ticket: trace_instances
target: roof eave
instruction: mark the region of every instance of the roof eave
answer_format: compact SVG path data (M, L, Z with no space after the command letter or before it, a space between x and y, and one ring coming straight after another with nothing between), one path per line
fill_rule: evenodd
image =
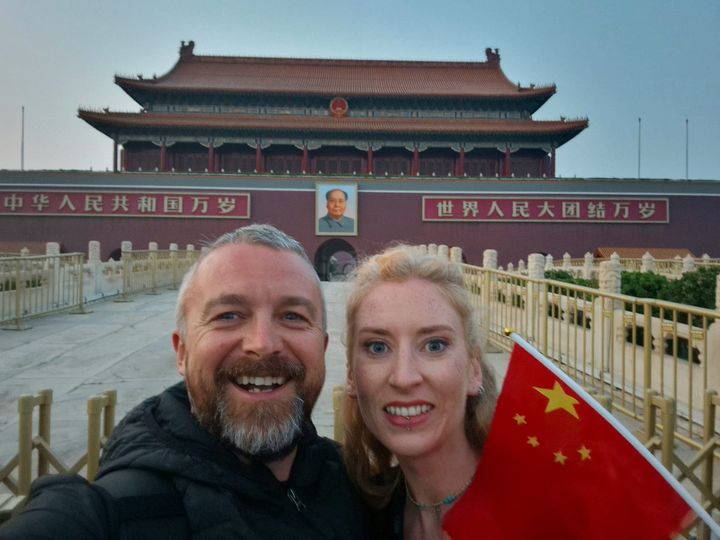
M280 96L315 97L332 97L338 95L350 98L429 99L468 99L491 100L537 100L540 108L556 91L555 86L543 87L529 89L524 87L515 92L503 94L453 93L401 93L339 92L329 89L307 90L300 92L294 89L231 88L220 87L195 88L160 84L159 79L150 81L134 79L116 76L114 82L136 101L142 105L136 96L165 93L173 94L208 95L216 94L223 95L244 95L261 96L265 95Z
M588 119L564 121L558 127L557 122L548 122L547 129L526 134L515 131L499 129L473 130L462 130L442 129L433 133L421 128L391 131L374 129L370 126L357 127L356 129L343 129L341 124L334 126L313 126L263 125L234 127L230 125L220 126L199 125L192 122L181 122L171 125L163 122L161 117L153 118L145 113L124 113L122 118L107 112L86 111L81 109L78 113L79 117L100 131L111 137L116 133L126 129L160 130L187 129L209 132L232 129L267 132L321 133L346 134L357 136L363 133L374 134L383 133L394 135L432 134L437 136L466 137L473 134L496 135L504 137L548 137L558 140L561 145L573 138L588 127ZM141 117L150 121L137 122Z

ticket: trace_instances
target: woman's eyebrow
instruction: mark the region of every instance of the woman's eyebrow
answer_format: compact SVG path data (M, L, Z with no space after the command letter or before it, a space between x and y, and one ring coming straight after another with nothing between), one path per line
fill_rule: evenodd
M417 333L424 335L440 332L450 332L454 333L455 331L450 325L434 325L420 328ZM365 333L370 333L380 335L390 335L391 331L382 327L365 326L359 328L357 331L358 334Z
M366 333L376 334L381 335L389 335L390 331L385 328L381 327L364 326L357 329L357 334Z
M440 332L450 332L454 333L454 328L448 325L434 325L432 326L424 327L419 330L418 333L423 334L430 334Z

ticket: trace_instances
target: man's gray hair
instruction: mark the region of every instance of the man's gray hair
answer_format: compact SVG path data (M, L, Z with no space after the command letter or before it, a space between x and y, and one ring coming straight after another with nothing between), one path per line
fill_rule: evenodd
M310 267L314 268L301 244L291 236L268 224L252 224L224 234L208 245L198 259L188 270L184 276L178 292L176 308L176 323L178 332L183 339L186 335L185 303L189 288L200 265L209 254L222 247L230 244L262 246L281 251L289 251L298 255L307 262ZM323 331L326 327L326 307L321 290L322 308L322 317ZM317 278L319 289L320 285L319 278Z

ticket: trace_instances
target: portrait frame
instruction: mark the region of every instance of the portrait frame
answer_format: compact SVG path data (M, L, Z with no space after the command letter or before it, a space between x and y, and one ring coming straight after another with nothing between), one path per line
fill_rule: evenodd
M315 192L315 235L320 236L358 236L358 191L356 183L348 182L317 182ZM329 216L327 195L332 192L340 190L347 196L345 210L340 220L334 220Z

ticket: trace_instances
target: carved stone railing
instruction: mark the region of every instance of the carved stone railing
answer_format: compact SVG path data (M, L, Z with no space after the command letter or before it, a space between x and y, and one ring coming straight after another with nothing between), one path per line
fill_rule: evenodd
M19 255L0 257L0 324L5 328L24 329L29 327L30 318L63 310L81 314L89 312L86 305L90 301L113 296L129 302L131 295L143 292L154 295L162 288L177 288L185 272L197 259L200 254L191 244L184 250L179 250L176 244L171 244L169 250L159 250L156 243L151 242L148 250L133 250L131 242L123 242L122 257L120 261L109 260L103 263L99 257L99 242L90 242L87 260L83 253L59 254L59 244L48 243L46 256L29 256L26 252Z

